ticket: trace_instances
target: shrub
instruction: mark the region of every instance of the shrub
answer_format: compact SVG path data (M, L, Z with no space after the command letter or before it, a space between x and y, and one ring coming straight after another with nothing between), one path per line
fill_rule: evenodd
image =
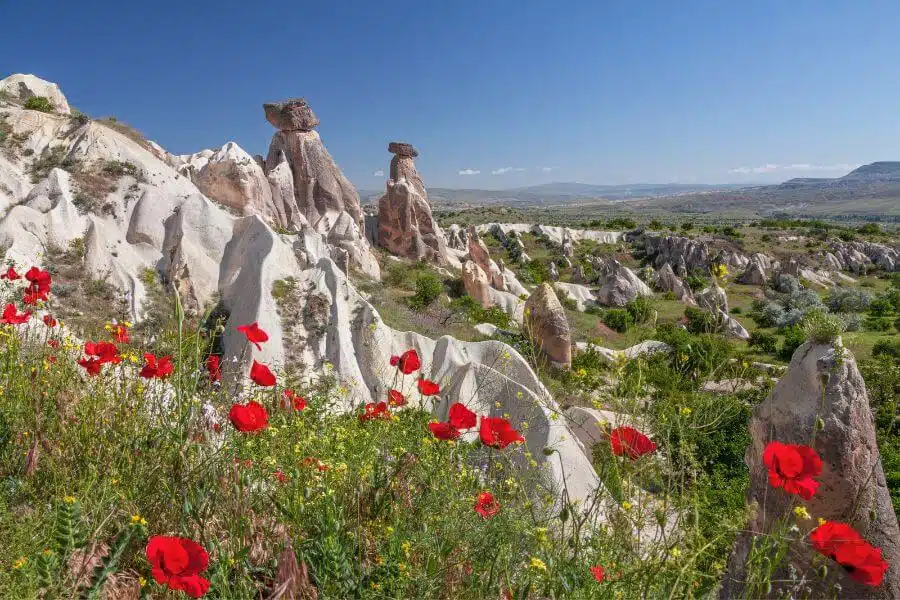
M683 329L672 323L664 323L657 328L655 337L671 346L673 350L666 357L671 368L683 376L691 380L695 386L699 385L708 375L727 364L734 351L733 344L721 336L705 334L695 334ZM666 384L663 380L659 384Z
M686 326L688 331L695 334L708 333L716 333L721 329L720 322L718 315L710 311L701 309L696 307L686 307L684 314L688 321Z
M863 322L863 326L867 331L880 332L884 332L889 331L892 327L891 321L887 318L869 316Z
M872 299L868 311L870 315L877 317L882 317L894 311L894 307L893 304L887 295L879 295Z
M689 231L693 229L694 229L694 223L689 221L687 222L682 223L681 227L682 231Z
M832 312L862 312L869 308L873 298L872 294L864 290L840 288L834 288L824 302Z
M131 176L132 177L139 178L140 174L140 170L135 164L125 161L108 160L103 162L102 171L106 174L115 177Z
M802 286L797 278L788 274L779 274L775 281L775 285L774 286L777 291L782 293L791 294L800 290Z
M795 291L791 294L787 302L789 308L799 310L805 313L814 310L820 310L824 312L826 308L818 294L811 290L803 289Z
M627 303L624 308L631 316L635 324L641 324L645 323L651 319L653 315L653 307L651 302L647 297L639 296Z
M880 226L876 223L868 223L857 228L857 231L862 234L872 235L876 234L880 234L882 231Z
M749 315L759 327L774 327L783 319L785 310L783 305L777 302L768 302L757 300L753 304Z
M26 100L23 106L25 109L34 110L47 113L51 113L54 112L54 107L48 98L40 96L32 96Z
M694 292L700 291L709 285L709 278L704 274L697 271L691 273L684 278L684 283Z
M752 333L747 343L749 347L756 348L765 353L775 353L777 349L777 335L768 332L757 330Z
M578 311L578 305L576 300L566 295L560 295L559 299L563 307L568 310L573 311Z
M66 148L63 146L46 147L40 156L36 158L29 167L29 171L32 183L37 183L46 177L53 168L60 168L70 172L75 172L79 170L81 166L81 161L68 155Z
M841 334L842 330L841 321L837 318L819 311L813 311L807 315L803 323L804 328L807 333L807 338L814 343L831 343Z
M440 279L433 273L428 272L422 274L416 279L415 286L415 293L410 300L410 306L416 309L422 309L428 307L440 296L443 291L443 285Z
M793 325L784 330L784 339L781 347L779 351L779 355L782 360L790 361L796 349L805 342L807 338L807 334L803 327L799 325Z
M633 229L636 227L636 223L633 219L622 217L618 217L609 220L606 224L606 227L613 230L620 229Z
M631 313L624 309L609 309L604 314L602 318L603 323L618 333L622 333L626 332L628 328L634 325L634 318Z
M662 223L658 220L656 219L652 219L648 225L648 229L656 231L662 230L664 227Z
M743 234L736 229L735 227L731 226L725 226L722 230L722 234L727 237L738 238L743 237Z
M896 339L884 339L875 343L872 352L872 357L885 356L889 356L900 360L900 340Z
M739 315L743 313L743 309L739 306L735 306L730 309L730 313L732 314Z
M855 332L860 330L862 324L862 320L860 315L856 313L841 313L836 316L841 319L843 330L847 332Z

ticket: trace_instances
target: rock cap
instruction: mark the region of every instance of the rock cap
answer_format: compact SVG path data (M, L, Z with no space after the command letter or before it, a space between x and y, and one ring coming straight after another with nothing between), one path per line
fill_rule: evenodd
M273 126L282 131L310 131L319 125L319 120L313 112L305 98L294 98L278 102L267 103L263 105L266 118Z
M388 146L388 151L399 156L409 157L414 158L418 156L418 151L411 144L404 142L390 142Z

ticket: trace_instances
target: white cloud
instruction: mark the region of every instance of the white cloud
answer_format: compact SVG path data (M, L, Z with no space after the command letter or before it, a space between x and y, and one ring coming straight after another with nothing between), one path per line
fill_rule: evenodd
M385 175L385 173L383 169L379 169L373 172L373 176L378 177L384 177Z
M550 172L554 170L560 168L556 166L545 166L543 167L539 167L539 170L543 172Z
M460 175L475 175L480 174L480 170L466 169L462 170L461 170L457 173Z
M846 172L854 169L860 165L844 163L829 165L823 165L804 163L798 163L787 165L781 165L769 163L765 165L756 167L748 167L744 166L736 168L730 169L728 173L743 174L756 174L769 173L779 171L806 171L808 172L821 171Z
M522 172L526 170L524 168L505 167L499 168L491 171L491 175L501 175L510 172Z

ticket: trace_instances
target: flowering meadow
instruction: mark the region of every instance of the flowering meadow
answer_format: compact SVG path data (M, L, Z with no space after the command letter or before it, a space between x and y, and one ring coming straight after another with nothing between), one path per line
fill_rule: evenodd
M102 339L81 340L55 317L51 274L35 267L21 274L11 267L3 276L0 365L0 598L189 598L398 599L688 598L714 595L735 535L743 527L748 405L765 395L765 388L722 399L697 392L698 381L723 364L709 339L702 354L686 351L652 363L640 359L616 366L617 386L605 392L604 403L638 417L632 425L609 428L606 441L594 448L594 462L603 484L592 506L572 506L560 490L550 491L523 464L538 464L522 445L525 424L479 414L454 398L445 420L436 419L429 408L443 393L439 383L424 378L423 359L412 349L390 359L395 384L383 399L342 414L335 409L348 392L331 372L289 376L251 356L269 337L255 322L236 328L248 339L248 361L232 361L215 351L224 325L208 316L187 317L178 303L169 323L152 337L138 336L129 322L108 322ZM773 442L763 455L773 493L797 497L797 509L773 548L800 536L820 554L822 563L840 565L861 583L878 586L887 567L879 551L846 524L816 520L801 503L816 494L823 463L812 448ZM573 370L571 389L587 385L594 371L587 357ZM770 566L753 567L751 575L764 596Z

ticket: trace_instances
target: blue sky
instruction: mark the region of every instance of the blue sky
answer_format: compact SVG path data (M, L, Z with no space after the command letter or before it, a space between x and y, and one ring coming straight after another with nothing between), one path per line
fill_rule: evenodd
M269 3L192 0L188 2L48 1L38 3L4 2L0 10L0 77L13 72L32 73L59 83L72 105L93 116L116 115L175 153L188 153L234 140L251 153L265 153L273 130L263 117L262 102L305 95L321 120L320 134L340 166L360 189L377 189L385 182L373 173L388 166L387 141L406 140L420 148L419 169L429 186L503 188L553 181L579 181L595 183L776 181L799 176L834 176L855 164L900 158L899 3L894 1L763 0L751 2L670 0L619 1L393 0L389 2L323 1Z

